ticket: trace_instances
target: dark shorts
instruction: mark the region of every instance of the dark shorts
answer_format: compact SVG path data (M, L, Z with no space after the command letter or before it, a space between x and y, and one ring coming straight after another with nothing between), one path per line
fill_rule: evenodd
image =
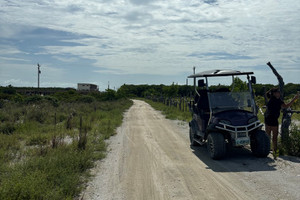
M278 126L279 125L278 120L278 118L276 117L268 116L270 117L265 117L265 124L269 126Z

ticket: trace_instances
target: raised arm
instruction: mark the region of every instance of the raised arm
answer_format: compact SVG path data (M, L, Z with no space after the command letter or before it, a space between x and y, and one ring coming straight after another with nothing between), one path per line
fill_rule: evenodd
M281 107L284 108L288 108L299 98L299 94L296 94L298 95L294 95L296 96L288 103L287 104L283 103Z

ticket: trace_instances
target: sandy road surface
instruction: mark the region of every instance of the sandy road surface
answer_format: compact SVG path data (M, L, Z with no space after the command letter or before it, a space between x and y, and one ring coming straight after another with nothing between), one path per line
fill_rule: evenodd
M103 200L110 199L119 199L138 200L147 199L151 200L158 199L274 199L300 199L300 160L288 158L280 158L276 161L270 158L256 158L246 149L234 149L224 160L214 161L209 158L205 147L190 148L188 137L188 123L167 120L158 112L142 101L134 100L134 104L125 115L124 122L118 130L118 134L109 140L109 152L106 159L99 162L93 170L94 177L83 194L82 199L99 199Z

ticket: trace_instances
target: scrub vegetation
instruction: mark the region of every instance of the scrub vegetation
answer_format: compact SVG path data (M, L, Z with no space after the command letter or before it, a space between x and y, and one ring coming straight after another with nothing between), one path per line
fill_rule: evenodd
M144 99L146 102L150 104L153 108L157 110L162 111L162 115L163 113L166 117L166 118L174 120L180 120L188 122L192 119L191 112L190 114L189 110L179 110L179 108L177 107L172 106L168 106L160 102L155 102L151 100L147 99Z
M107 91L103 93L95 93L81 94L74 91L63 91L52 95L44 96L35 95L31 96L20 95L12 87L0 88L0 199L72 199L79 195L84 183L88 180L89 174L88 169L92 167L95 160L102 159L105 155L106 145L104 140L115 134L115 129L122 123L123 112L132 105L131 101L120 97L115 91Z

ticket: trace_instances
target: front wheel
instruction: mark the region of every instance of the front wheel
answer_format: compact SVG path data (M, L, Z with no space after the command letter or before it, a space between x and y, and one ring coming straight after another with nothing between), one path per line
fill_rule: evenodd
M252 153L256 156L259 157L267 157L270 151L270 141L269 137L266 133L265 131L259 130L258 131L250 136L251 142L250 144Z
M226 146L224 136L223 134L215 132L211 132L213 133L209 133L207 140L207 146L209 154L212 159L220 159L224 157L226 153Z

